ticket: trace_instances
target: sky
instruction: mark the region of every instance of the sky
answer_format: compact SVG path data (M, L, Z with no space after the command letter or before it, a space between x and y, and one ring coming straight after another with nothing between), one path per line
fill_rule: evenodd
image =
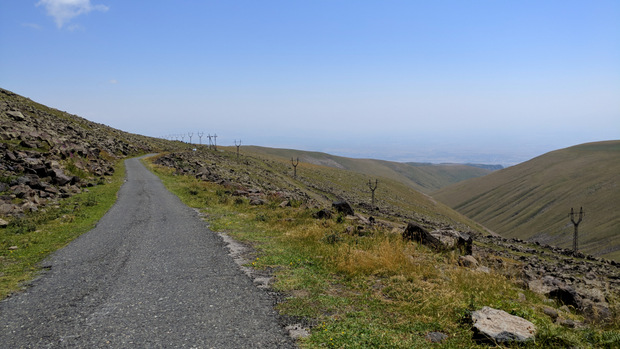
M482 163L512 165L556 149L587 142L620 139L620 1L521 0L517 1L481 0L432 1L362 0L221 0L131 1L109 0L0 0L0 86L43 104L129 132L167 138L194 133L192 141L198 141L197 133L216 134L219 145L247 144L328 152L338 155L400 161Z

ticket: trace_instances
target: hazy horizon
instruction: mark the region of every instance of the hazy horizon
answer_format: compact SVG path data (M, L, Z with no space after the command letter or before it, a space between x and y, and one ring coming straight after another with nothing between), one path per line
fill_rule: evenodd
M452 1L430 2L402 1L270 1L130 2L115 0L38 0L32 1L0 1L0 45L6 49L0 67L0 86L46 105L125 131L158 137L194 133L218 134L218 145L233 145L235 140L262 146L319 151L341 156L375 158L395 161L475 163L513 165L554 150L583 143L620 138L620 1Z

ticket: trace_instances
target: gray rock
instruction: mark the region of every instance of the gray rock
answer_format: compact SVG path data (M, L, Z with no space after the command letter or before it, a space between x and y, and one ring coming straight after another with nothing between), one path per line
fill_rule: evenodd
M448 338L448 335L445 334L440 332L429 332L425 337L426 340L432 343L438 343Z
M476 339L495 343L518 342L527 341L533 339L537 330L534 324L524 319L490 307L485 306L480 310L472 312L473 329L476 335Z
M475 268L478 266L478 262L475 257L474 257L471 255L468 255L464 256L460 256L459 259L459 264L462 266L470 268Z
M543 310L543 314L544 313L553 319L557 319L559 315L556 309L546 306L541 310Z
M6 114L14 119L14 120L19 121L25 121L26 119L20 111L7 111Z
M61 186L63 186L71 182L72 181L72 177L70 177L64 174L64 172L60 169L53 169L52 172L52 176L55 184L57 184Z
M428 231L414 223L409 223L403 234L403 238L412 240L430 247L436 251L440 251L460 250L461 254L466 255L472 255L472 246L473 240L468 234L449 229L436 230L429 233Z
M0 228L4 228L8 226L9 223L7 221L0 218Z

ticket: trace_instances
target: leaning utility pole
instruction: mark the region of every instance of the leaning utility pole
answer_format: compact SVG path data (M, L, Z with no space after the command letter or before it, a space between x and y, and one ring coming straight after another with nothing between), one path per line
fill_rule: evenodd
M576 253L578 252L578 226L581 222L584 216L583 208L581 206L579 214L579 217L577 221L574 220L575 214L572 207L571 210L569 217L570 215L570 217L572 224L573 222L574 227L573 248L573 252Z
M378 180L376 178L375 183L373 188L373 186L370 179L368 182L368 186L371 191L372 195L372 204L371 204L374 211L375 205L375 191L377 188L378 184Z
M241 140L240 140L238 145L236 140L234 141L237 151L237 161L239 158L239 149L241 145Z
M299 158L296 159L296 163L293 158L291 158L291 162L294 168L294 178L296 178L296 170L297 166L299 163Z

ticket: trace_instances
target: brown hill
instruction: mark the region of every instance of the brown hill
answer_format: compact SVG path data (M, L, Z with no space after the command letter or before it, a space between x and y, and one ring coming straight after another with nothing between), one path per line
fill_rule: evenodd
M468 180L442 189L434 193L434 197L503 236L532 240L568 248L572 247L573 235L573 225L568 216L571 209L584 208L586 215L579 227L579 249L584 252L613 259L620 260L620 175L620 140L584 144L548 153L521 164L495 172L487 176Z

